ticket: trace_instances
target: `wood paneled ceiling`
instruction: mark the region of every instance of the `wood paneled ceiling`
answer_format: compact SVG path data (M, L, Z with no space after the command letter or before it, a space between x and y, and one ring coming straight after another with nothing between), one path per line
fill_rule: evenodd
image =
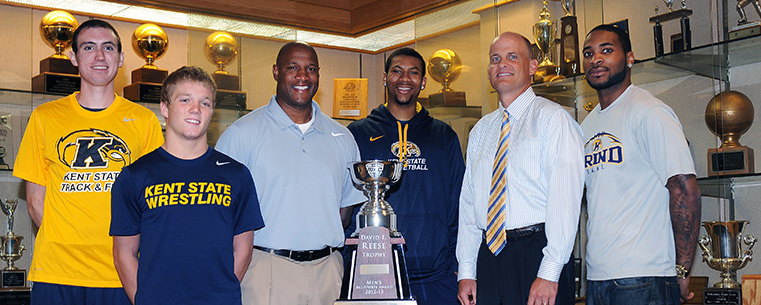
M416 14L440 8L463 0L113 0L116 2L208 14L223 16L238 19L263 22L288 26L304 29L355 37L408 19Z

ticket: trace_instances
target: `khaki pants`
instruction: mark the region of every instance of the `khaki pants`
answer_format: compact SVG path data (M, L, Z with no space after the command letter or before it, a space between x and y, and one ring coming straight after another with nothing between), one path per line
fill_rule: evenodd
M306 262L293 261L283 257L254 249L249 267L241 283L242 301L243 305L329 305L339 297L343 273L343 257L337 251L326 257L318 260Z

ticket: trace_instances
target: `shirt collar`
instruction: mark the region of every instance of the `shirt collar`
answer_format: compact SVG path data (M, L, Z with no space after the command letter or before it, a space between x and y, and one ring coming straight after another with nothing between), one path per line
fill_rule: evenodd
M288 116L276 101L276 95L273 95L269 103L266 107L268 112L274 121L277 127L281 129L285 129L291 127L298 129L298 127ZM323 119L318 115L321 110L318 104L313 99L312 104L312 109L313 111L312 116L314 120L310 129L314 129L321 132L325 131L325 123Z
M526 111L528 107L536 96L533 90L533 88L529 87L510 104L506 109L509 114L510 120L520 120ZM501 103L499 103L499 109L502 111L506 110Z

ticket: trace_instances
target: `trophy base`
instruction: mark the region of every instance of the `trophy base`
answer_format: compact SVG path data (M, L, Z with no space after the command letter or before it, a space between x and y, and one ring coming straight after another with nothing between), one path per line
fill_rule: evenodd
M230 90L218 89L216 93L216 103L215 108L220 108L238 110L246 110L246 92L236 91Z
M747 174L754 173L754 158L753 149L745 146L738 146L740 147L708 149L708 176L725 176Z
M11 289L0 289L0 304L9 305L30 305L30 296L31 288L13 288Z
M717 288L705 288L703 291L703 304L709 305L710 304L733 305L742 305L742 296L741 289Z
M357 237L347 238L345 245L350 258L345 269L340 297L336 302L349 302L333 304L365 304L364 302L372 302L367 304L417 304L415 303L393 303L397 302L415 300L411 295L404 253L404 239L400 237L392 238L389 234L389 229L384 227L365 227L360 229Z
M55 93L69 94L80 90L81 81L80 76L76 75L66 74L48 72L44 72L32 78L32 92Z
M21 288L26 287L26 270L20 269L15 270L0 270L0 288Z
M236 75L225 74L221 73L213 73L212 76L217 86L217 89L229 90L234 91L240 91L240 77Z
M40 61L40 73L48 72L65 74L78 75L78 67L74 66L69 59L57 58L53 57L49 57Z
M124 98L128 99L132 101L138 102L159 103L161 95L161 84L155 83L134 83L125 87L124 88Z
M756 21L733 27L729 34L729 40L734 40L743 38L757 35L761 33L761 21Z
M151 83L162 84L164 80L168 74L168 70L160 69L154 69L142 67L132 71L132 83Z
M457 91L445 91L437 93L430 94L428 99L430 108L444 106L466 106L466 99L465 92Z

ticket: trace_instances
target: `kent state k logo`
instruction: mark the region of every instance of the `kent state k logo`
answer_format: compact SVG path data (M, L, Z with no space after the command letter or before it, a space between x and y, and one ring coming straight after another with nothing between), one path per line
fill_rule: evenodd
M122 167L131 163L131 152L124 141L113 133L104 130L94 129L87 129L73 132L61 138L56 144L59 160L64 164L73 169L104 168L108 168L108 161L119 162L123 162Z
M585 167L590 173L603 168L605 164L621 164L624 160L622 143L618 138L611 134L604 132L600 132L585 143ZM592 145L591 149L588 148Z

